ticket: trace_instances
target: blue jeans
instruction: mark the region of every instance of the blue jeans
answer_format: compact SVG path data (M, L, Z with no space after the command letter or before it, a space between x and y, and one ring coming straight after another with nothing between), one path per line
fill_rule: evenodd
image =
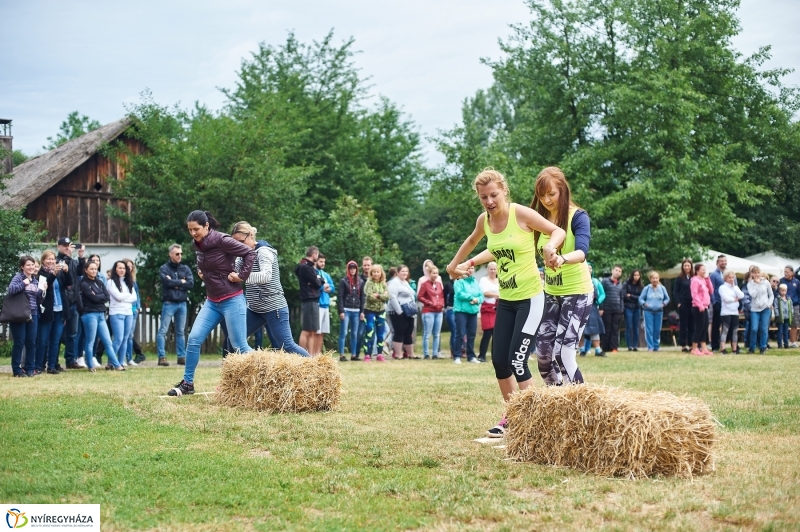
M428 341L432 333L433 338L432 354L438 356L440 344L440 336L442 321L442 312L430 312L428 313L422 313L423 331L422 343L423 345L423 354L426 359L429 355L428 350Z
M769 324L771 316L771 308L769 307L759 312L751 311L750 328L750 343L749 348L754 350L756 346L756 341L758 341L758 345L761 351L766 349Z
M132 324L129 337L127 343L127 352L128 360L132 359L133 352L133 347L134 333L136 326L138 315L138 311L134 310L132 317Z
M360 312L345 310L344 313L344 317L340 322L339 347L339 354L343 356L345 347L345 340L349 329L349 339L350 355L357 355L358 335L358 330L360 327Z
M240 294L233 297L217 303L207 299L203 305L195 320L190 333L186 350L186 359L184 379L187 383L193 383L195 370L200 358L200 352L201 346L212 330L224 320L226 324L232 347L242 353L247 353L253 351L247 343L247 309L244 295Z
M60 339L64 328L63 315L63 311L53 312L53 320L49 322L42 322L38 323L37 344L36 351L37 355L36 368L42 371L46 360L48 369L55 369L58 363L58 359L60 344Z
M645 334L647 346L649 350L658 350L660 345L660 336L663 317L663 311L654 311L644 310L645 326ZM626 318L627 316L627 311L630 309L626 309Z
M788 321L783 322L778 324L778 330L777 339L778 347L782 346L787 347L789 346L789 329L790 327Z
M133 315L113 314L109 318L113 335L113 343L114 351L120 363L123 363L132 359L131 353L128 350L129 339L132 343Z
M470 314L462 312L455 312L456 330L455 357L460 359L464 342L463 337L467 335L466 346L466 352L468 360L475 358L474 344L477 328L477 314Z
M13 344L11 357L13 374L16 375L26 373L32 376L35 371L37 334L39 313L33 312L31 321L23 323L11 323L9 324L13 340ZM21 366L23 349L25 350L25 363L24 372Z
M295 342L293 338L289 322L289 315L288 306L283 308L265 313L256 313L248 309L246 313L246 324L248 336L252 333L266 326L269 339L273 349L282 349L287 352L297 354L304 357L310 357L309 353Z
M85 360L87 367L91 369L93 365L95 339L99 336L101 342L103 343L109 363L116 368L121 366L116 354L105 318L104 313L100 312L92 312L81 315L81 321L85 337L84 352Z
M177 357L186 357L185 334L185 328L187 316L187 305L184 301L180 303L164 301L162 306L161 323L157 335L157 354L159 358L165 357L165 351L166 335L171 321L174 319L175 327L176 345Z
M454 312L452 308L447 308L444 313L444 317L448 325L450 332L450 346L451 356L455 356L456 327Z
M625 323L626 324L625 335L626 343L628 348L638 347L639 343L639 332L641 312L639 308L630 308L626 307L624 311ZM649 343L647 348L650 348Z

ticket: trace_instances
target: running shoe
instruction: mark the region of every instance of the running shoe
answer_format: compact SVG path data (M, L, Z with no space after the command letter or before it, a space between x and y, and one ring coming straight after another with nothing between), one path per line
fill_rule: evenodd
M478 358L474 357L470 359L468 359L468 363L480 364L481 362Z
M507 421L505 415L496 426L486 431L488 436L494 438L503 438L507 429Z
M698 349L699 348L695 348L690 351L690 352L692 355L699 356L704 356L703 352Z
M371 356L369 355L365 355L364 360L364 362L371 362Z
M339 360L340 362L344 362L348 361L347 357L343 354L341 356L340 354Z
M385 358L383 354L379 354L378 356L377 354L376 360L379 362L384 362L385 360Z
M168 391L167 395L174 396L191 395L195 393L194 387L193 383L188 383L184 380L182 380L173 388Z
M460 357L456 357L455 359L454 357L454 364L462 364L461 359Z
M701 352L706 356L712 356L713 354L713 352L706 348Z

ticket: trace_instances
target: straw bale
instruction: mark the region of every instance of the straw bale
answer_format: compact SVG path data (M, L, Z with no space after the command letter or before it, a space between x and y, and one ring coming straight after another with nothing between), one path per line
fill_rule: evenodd
M717 440L715 425L709 407L699 399L662 392L639 392L592 384L550 387L531 387L512 396L507 409L506 454L514 460L569 467L601 475L640 478L656 475L688 477L713 471L715 467L712 449Z
M269 413L277 413L332 410L338 406L341 390L341 377L337 364L331 356L302 357L279 350L257 350L246 354L232 354L225 358L221 371L221 380L215 400L224 405L234 407L241 407Z

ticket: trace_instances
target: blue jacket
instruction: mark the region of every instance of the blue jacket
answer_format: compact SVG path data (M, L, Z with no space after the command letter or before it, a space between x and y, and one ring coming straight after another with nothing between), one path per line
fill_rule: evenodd
M794 277L790 280L788 280L784 277L779 281L779 285L787 285L787 298L791 300L793 306L800 305L800 280Z
M711 299L710 303L713 305L721 302L719 294L719 288L724 282L722 275L718 268L714 268L716 269L710 273L709 277L711 281L713 288L714 289L710 299Z
M664 286L660 284L655 290L650 283L643 290L639 298L639 302L644 310L655 312L662 312L665 305L669 303L670 299Z
M322 270L317 270L317 272L330 287L331 291L326 293L321 287L320 289L319 308L328 308L330 305L331 296L335 293L335 286L331 277L326 271Z

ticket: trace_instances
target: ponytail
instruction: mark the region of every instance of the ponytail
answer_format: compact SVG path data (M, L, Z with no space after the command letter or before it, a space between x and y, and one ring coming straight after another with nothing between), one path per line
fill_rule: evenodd
M195 222L202 226L208 225L212 229L219 229L220 224L216 218L209 211L196 210L191 212L187 218L186 222Z

